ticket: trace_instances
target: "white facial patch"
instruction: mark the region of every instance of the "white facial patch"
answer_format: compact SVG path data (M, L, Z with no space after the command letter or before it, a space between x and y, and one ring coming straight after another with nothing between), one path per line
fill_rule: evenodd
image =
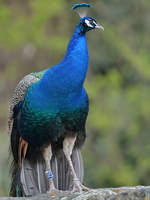
M93 29L93 27L87 19L85 19L85 22L88 27L92 27Z

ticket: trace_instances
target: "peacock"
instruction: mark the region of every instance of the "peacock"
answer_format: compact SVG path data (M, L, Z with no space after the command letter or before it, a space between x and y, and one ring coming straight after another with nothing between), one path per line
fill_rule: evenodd
M10 149L13 158L12 165L12 181L10 191L10 196L32 196L37 194L46 192L51 193L63 190L69 190L72 192L79 192L89 189L82 184L83 178L83 163L80 148L84 143L86 136L86 131L85 126L89 108L89 102L87 93L84 87L84 83L87 72L89 59L86 38L86 33L91 30L98 28L99 29L103 29L102 25L97 24L96 20L86 15L87 9L92 5L85 3L80 4L76 4L71 8L77 11L80 16L80 20L76 27L72 37L69 42L65 56L63 60L54 66L40 72L35 72L25 76L19 83L16 88L13 96L10 108L9 124L10 144Z

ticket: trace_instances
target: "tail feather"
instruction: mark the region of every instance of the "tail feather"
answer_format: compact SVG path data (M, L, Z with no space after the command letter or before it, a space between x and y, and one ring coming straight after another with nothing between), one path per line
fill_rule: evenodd
M15 197L19 197L23 196L22 191L23 193L22 183L21 185L20 177L20 173L21 171L18 167L14 161L12 161L11 170L10 168L11 174L11 185L10 189L9 196Z
M18 165L18 151L19 139L19 135L17 131L17 121L15 118L14 121L11 134L10 143L10 154L12 154L13 159L11 165L10 174L11 172L11 184L10 191L9 195L14 197L17 196L22 196L22 187L20 179L20 173L21 171Z
M30 163L32 162L26 159L23 159L22 163L21 176L21 181L23 189L23 192L25 196L33 196L41 193L45 193L48 189L48 183L47 179L45 175L45 164L42 158L41 159L36 162L38 163ZM52 169L54 176L54 181L55 187L59 189L60 190L71 190L72 188L72 176L71 176L69 168L68 163L62 151L60 151L58 155L57 153L52 159L51 163ZM72 156L72 160L74 164L75 170L81 182L83 181L83 166L82 157L79 149L74 149L73 152Z
M22 185L23 191L24 196L33 196L39 193L40 193L41 188L40 188L41 186L46 188L44 180L43 182L41 179L39 183L39 179L38 174L40 170L40 175L42 178L42 174L43 175L41 170L40 169L40 165L38 162L38 167L37 169L37 165L36 163L32 163L29 161L25 159L22 159L22 165L20 177Z
M19 140L20 136L17 130L17 120L14 120L14 122L11 135L11 152L13 155L12 168L11 166L12 181L10 191L10 196L32 196L36 195L40 193L45 193L48 189L48 181L45 175L45 163L41 155L43 154L38 154L38 159L33 159L23 158L22 161L21 168L19 167L18 152L19 144ZM52 169L54 176L54 183L56 188L60 190L72 190L73 185L72 184L72 178L69 167L68 163L62 150L59 151L55 152L54 153L51 162ZM73 151L71 158L77 175L81 182L83 181L83 163L81 154L79 149L75 148ZM27 153L30 154L30 152Z
M40 167L38 161L37 164L37 172L38 186L39 192L42 193L41 185L40 174Z

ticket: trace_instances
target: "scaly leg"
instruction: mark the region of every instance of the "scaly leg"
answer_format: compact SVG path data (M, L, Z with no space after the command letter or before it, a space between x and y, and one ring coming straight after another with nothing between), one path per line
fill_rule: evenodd
M89 190L88 188L83 185L82 185L75 172L72 162L71 158L72 152L76 139L76 137L66 137L63 142L63 150L69 165L70 169L71 169L71 173L73 177L73 188L72 192L81 192L83 190Z
M48 179L49 187L49 191L48 189L47 193L52 194L57 192L58 190L55 188L53 180L53 174L51 170L51 166L50 161L51 163L52 154L51 143L49 146L44 149L43 155L45 162L46 166L46 170L45 173Z

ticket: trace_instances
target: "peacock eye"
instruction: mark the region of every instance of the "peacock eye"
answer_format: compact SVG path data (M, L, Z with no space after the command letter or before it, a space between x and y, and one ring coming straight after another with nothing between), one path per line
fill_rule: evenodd
M89 23L92 25L93 27L95 25L93 21Z
M89 20L89 24L93 27L94 27L98 24L95 23L97 22L93 20Z
M96 24L93 20L89 20L85 19L85 25L92 28L96 26Z
M96 26L96 22L95 21L91 21L90 23L92 26Z

